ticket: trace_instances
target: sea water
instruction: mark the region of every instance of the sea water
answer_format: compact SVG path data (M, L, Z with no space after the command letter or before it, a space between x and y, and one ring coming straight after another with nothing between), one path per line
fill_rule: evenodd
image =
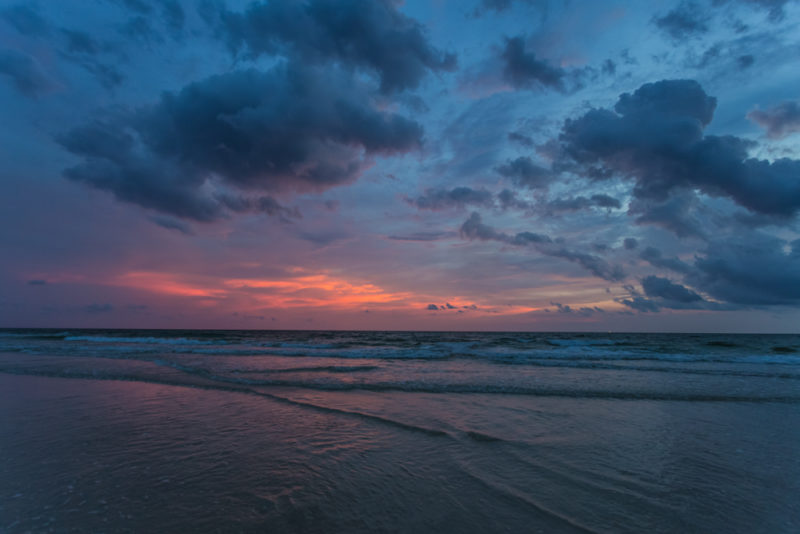
M0 531L211 532L800 532L800 336L758 335L364 332L112 330L0 330Z

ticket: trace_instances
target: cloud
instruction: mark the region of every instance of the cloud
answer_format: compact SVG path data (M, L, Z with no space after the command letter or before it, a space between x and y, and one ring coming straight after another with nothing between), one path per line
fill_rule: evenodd
M510 178L515 185L532 189L542 188L546 188L553 179L553 174L550 170L535 164L529 157L523 156L507 162L495 168L498 173L505 177Z
M158 41L162 41L162 34L152 24L161 23L170 35L176 40L182 37L186 19L186 14L179 0L157 0L152 3L136 0L115 0L134 15L126 23L124 30L128 35L148 41L152 39ZM154 13L156 6L158 7L159 14Z
M416 88L428 71L452 71L456 65L456 56L439 50L429 42L423 26L418 22L397 10L398 2L391 0L271 0L251 3L241 14L223 9L218 14L218 26L233 51L244 50L253 56L279 54L294 57L306 64L326 64L337 62L344 67L378 74L382 93L391 93Z
M750 54L746 54L738 57L737 62L739 66L742 70L746 69L753 65L755 61L755 57Z
M517 89L536 89L547 88L565 92L565 83L566 71L558 67L553 66L544 60L536 59L534 52L525 52L525 43L521 36L506 39L505 46L501 54L504 66L503 74L505 80Z
M179 0L156 0L160 9L162 22L171 32L174 37L178 37L185 26L186 15L182 6ZM126 1L127 5L132 2Z
M0 73L8 77L18 91L22 94L28 97L35 97L53 88L54 84L49 80L41 66L34 58L28 55L12 49L0 49Z
M624 239L623 244L624 248L627 250L633 250L637 248L638 246L638 240L635 238L629 237Z
M621 205L620 201L614 198L604 194L595 194L588 198L583 196L561 199L557 199L547 202L545 207L548 213L570 212L588 209L594 207L613 209L620 209Z
M500 204L500 208L504 211L510 209L516 209L524 211L531 211L534 206L532 203L522 200L517 197L517 193L505 188L504 190L497 194L497 198Z
M185 235L193 235L193 232L190 226L181 220L170 217L158 216L154 216L149 218L153 223L166 229L175 230Z
M429 304L426 308L426 310L430 310L432 311L437 310L440 308L435 304Z
M769 138L778 139L800 131L800 102L794 101L784 101L771 108L764 110L754 109L747 114L748 118L765 129Z
M19 4L4 9L0 12L0 16L20 33L24 35L35 36L45 35L49 30L49 26L43 17L30 5Z
M452 232L418 232L408 235L391 235L387 237L388 239L402 241L411 241L426 242L439 240L447 238L454 237L456 234Z
M36 286L42 286L47 285L47 281L43 279L32 279L27 281L28 286L29 285Z
M679 237L694 237L702 239L707 239L701 224L693 215L699 204L697 196L691 191L678 192L662 201L648 198L635 198L629 208L629 214L639 216L635 219L637 224L646 224L658 226L670 231Z
M101 46L88 34L84 32L65 29L61 31L66 39L66 50L71 53L96 54L101 51Z
M487 241L492 240L509 243L512 239L506 234L498 232L493 228L483 223L481 216L474 211L467 220L462 225L460 229L461 236L466 238L471 241L476 240Z
M777 22L782 21L785 15L784 6L792 0L714 0L713 5L721 5L729 3L737 3L765 9L769 10L768 17L773 22Z
M379 110L360 85L338 71L279 64L268 71L244 70L211 77L189 85L177 93L165 93L156 104L95 119L58 137L59 144L83 160L65 171L65 177L112 193L116 198L177 217L205 221L216 220L231 211L260 211L292 217L271 197L252 194L321 191L355 180L371 163L373 156L388 156L412 151L422 144L422 126L395 113Z
M550 304L557 307L557 313L572 314L584 317L588 317L593 315L597 313L605 313L605 310L599 307L587 307L573 308L569 305L565 305L559 302L551 301Z
M521 232L512 236L503 232L498 231L482 222L481 216L477 213L473 212L460 228L460 235L469 240L496 241L515 246L525 247L532 246L541 254L553 257L561 258L581 266L599 278L610 281L620 281L627 276L619 266L610 264L602 258L583 252L568 249L555 242L548 236L530 232Z
M619 299L618 302L637 311L646 313L651 312L655 313L660 311L660 306L653 301L640 296L633 296L628 299Z
M573 251L565 248L549 249L545 253L550 256L559 257L580 265L593 274L598 277L608 281L621 281L627 276L620 266L610 264L605 260L597 256L577 251Z
M529 148L533 147L535 143L532 138L523 134L519 132L511 132L507 134L510 141L516 142L524 146Z
M756 234L745 239L731 240L710 243L705 255L697 258L695 262L696 269L689 275L688 280L693 286L718 299L733 303L745 305L757 305L796 304L800 303L800 239L787 245L783 240Z
M474 14L476 15L480 15L487 11L492 11L499 13L510 9L513 3L513 0L480 0L479 4L476 8Z
M750 158L747 153L754 143L738 137L705 135L704 130L711 120L716 106L716 99L707 95L695 80L664 80L659 82L645 84L634 92L622 94L613 109L593 109L576 119L567 119L559 138L563 152L561 165L575 164L572 171L599 179L614 177L628 178L635 181L633 196L662 207L674 191L701 191L708 195L726 197L753 212L791 217L800 209L800 183L796 179L800 171L800 161L786 158L769 161ZM646 207L639 222L654 222L653 209Z
M640 258L646 261L656 267L668 269L680 273L686 274L691 272L691 267L677 257L673 258L667 258L663 257L661 251L653 247L648 247L640 253Z
M119 63L119 57L110 60L107 55L115 49L111 45L99 42L88 33L77 30L61 29L63 44L59 54L67 60L79 65L94 76L106 89L112 89L123 82L124 77L114 64Z
M484 189L477 190L466 187L457 187L451 190L441 189L426 189L424 195L416 198L405 198L406 202L420 209L426 209L435 211L453 208L463 208L469 205L476 206L491 207L494 205L493 196L490 192Z
M520 4L527 4L539 9L545 15L547 8L547 0L481 0L471 14L475 17L479 17L490 11L492 11L498 14L509 10L515 3Z
M642 286L653 306L635 298L631 303L620 302L641 311L645 308L700 309L720 310L775 305L796 305L800 300L800 239L787 244L782 240L755 232L748 232L733 238L710 242L705 250L695 255L694 265L690 265L677 258L665 258L659 250L649 246L639 256L654 266L667 269L682 274L687 284L713 298L717 302L705 300L700 294L685 286L657 276L647 276L642 281ZM634 297L639 296L633 289L629 289Z
M682 2L664 15L660 17L656 16L651 21L660 29L676 40L681 40L693 36L707 33L709 29L707 24L708 20L708 15L704 13L701 7L693 2Z
M680 303L690 303L703 301L703 298L698 294L682 285L674 283L668 279L656 276L647 276L642 281L642 286L646 294L650 297L661 298L670 301L674 301Z

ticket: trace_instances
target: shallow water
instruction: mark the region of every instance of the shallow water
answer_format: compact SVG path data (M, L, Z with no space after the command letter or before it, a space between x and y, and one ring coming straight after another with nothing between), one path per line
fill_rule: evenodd
M800 532L800 336L585 334L131 331L0 331L0 531L117 531L460 532Z

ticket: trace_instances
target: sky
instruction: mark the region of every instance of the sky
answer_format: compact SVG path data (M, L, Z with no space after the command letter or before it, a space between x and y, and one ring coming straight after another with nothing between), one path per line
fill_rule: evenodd
M794 0L598 1L498 0L76 0L0 1L0 327L583 331L791 332L800 331L800 4Z

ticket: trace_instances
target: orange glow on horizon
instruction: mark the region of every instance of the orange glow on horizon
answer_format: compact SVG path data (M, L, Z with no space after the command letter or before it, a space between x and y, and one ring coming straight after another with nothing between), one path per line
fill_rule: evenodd
M373 283L337 276L327 271L312 272L301 267L288 268L288 274L281 278L231 278L170 272L148 271L128 271L94 282L103 285L132 289L169 297L190 298L195 307L227 309L245 313L258 313L265 310L288 309L312 309L346 311L360 311L367 309L404 312L416 315L463 316L477 313L490 316L512 316L544 311L547 305L529 305L505 295L496 295L503 303L481 298L475 300L462 296L444 296L408 291L394 291ZM439 306L436 310L428 309L430 303Z
M107 284L138 289L164 294L180 296L212 298L223 297L225 292L221 290L205 286L196 285L179 280L176 275L166 273L134 271L122 274L110 280Z

